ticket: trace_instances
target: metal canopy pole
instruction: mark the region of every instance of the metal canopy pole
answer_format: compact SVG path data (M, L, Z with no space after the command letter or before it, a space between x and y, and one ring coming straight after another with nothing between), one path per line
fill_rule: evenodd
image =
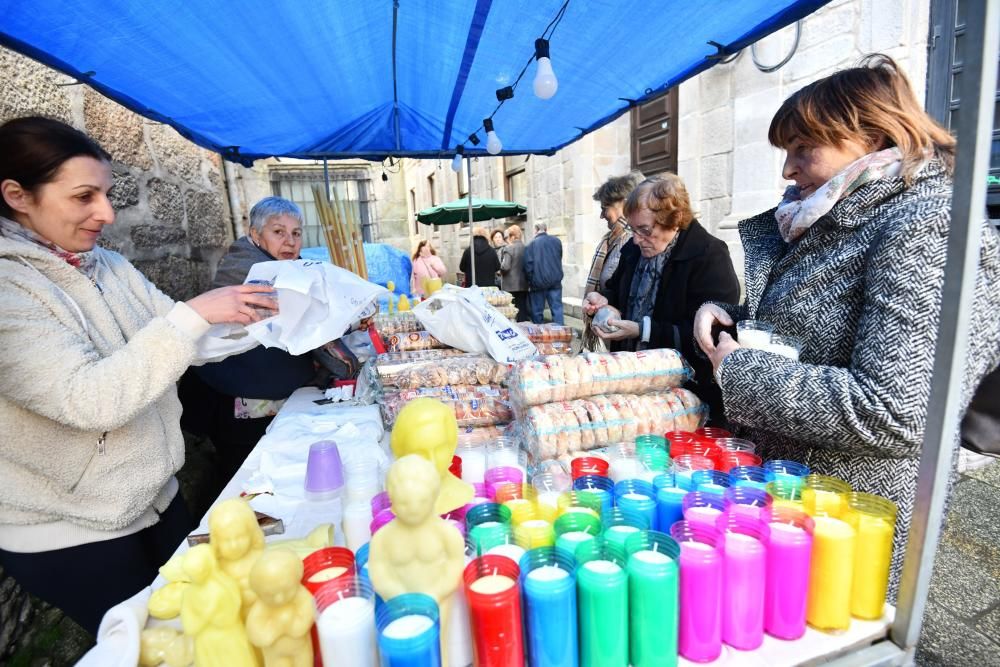
M966 53L962 76L962 122L959 127L951 215L935 363L913 515L906 551L896 614L890 635L894 643L906 651L908 661L912 661L920 634L941 526L957 431L971 310L977 276L981 226L985 211L985 199L1000 38L1000 4L994 0L967 0Z
M469 249L470 253L471 277L470 286L475 285L475 255L474 240L475 236L473 232L473 214L472 199L471 195L472 191L471 172L471 156L466 156L466 162L467 178L468 216L470 235Z

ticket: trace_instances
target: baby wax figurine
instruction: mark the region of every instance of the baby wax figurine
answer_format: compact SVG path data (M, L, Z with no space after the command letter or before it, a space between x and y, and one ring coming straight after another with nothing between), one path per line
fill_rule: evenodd
M451 599L460 582L464 565L464 541L460 533L440 517L434 507L440 487L440 477L434 465L421 456L411 454L398 459L390 468L387 480L387 488L395 518L375 533L370 543L369 574L374 590L386 601L401 594L415 592L428 594L438 602L441 628L448 628ZM447 665L447 631L441 631L442 664Z
M457 446L458 428L454 410L442 402L432 398L418 398L411 401L400 410L391 434L390 444L396 459L411 454L418 454L432 463L440 476L440 490L434 510L434 514L443 515L465 506L473 499L474 491L471 485L454 476L449 470Z
M212 549L208 544L199 544L188 551L184 558L184 569L191 581L184 593L180 615L184 633L194 638L195 663L197 667L257 667L258 662L241 620L240 610L242 597L237 583L220 570Z
M233 498L222 502L211 511L208 522L211 547L223 572L236 581L240 588L242 601L242 618L245 619L256 597L248 582L249 573L264 549L264 537L258 523L254 512L247 502L240 498Z
M247 618L247 633L251 643L263 651L264 667L311 667L313 663L313 652L310 631L314 623L316 610L312 595L301 583L303 572L303 563L292 549L267 550L258 560L251 570L249 580L257 598Z
M172 667L189 667L194 659L193 642L191 638L170 627L161 626L142 630L140 641L140 656L139 663L140 667L158 667L162 664Z

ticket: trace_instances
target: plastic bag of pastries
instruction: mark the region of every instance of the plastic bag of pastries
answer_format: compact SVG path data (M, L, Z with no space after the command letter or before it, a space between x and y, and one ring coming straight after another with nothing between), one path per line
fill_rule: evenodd
M677 430L693 431L702 426L706 419L706 409L698 397L689 390L682 388L675 388L670 391L673 395L680 399L683 406L682 414L674 418Z
M588 429L592 434L592 439L594 443L595 447L601 447L609 442L607 426L603 413L597 403L591 398L581 400L582 405L586 410L589 419Z
M560 356L548 356L543 359L549 373L548 389L545 395L547 402L559 402L564 401L566 397L564 358Z
M526 440L533 456L541 460L554 458L558 456L557 446L556 427L551 413L545 405L531 406L526 412L525 423L527 434Z
M619 369L619 381L617 385L619 393L634 394L648 390L646 379L642 377L642 370L639 365L636 353L632 352L616 352L611 354L618 363Z

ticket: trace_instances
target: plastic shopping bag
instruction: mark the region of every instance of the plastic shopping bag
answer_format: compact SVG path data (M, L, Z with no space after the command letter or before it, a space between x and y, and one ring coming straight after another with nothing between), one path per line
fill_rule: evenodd
M447 345L469 352L486 353L499 363L510 363L531 357L536 353L536 348L523 331L489 304L478 287L462 288L451 285L446 285L413 309L414 315L434 337Z

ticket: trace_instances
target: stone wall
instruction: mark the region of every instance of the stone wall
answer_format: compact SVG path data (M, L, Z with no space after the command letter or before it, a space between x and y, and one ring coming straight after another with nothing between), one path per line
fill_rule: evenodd
M145 119L70 78L11 51L0 48L0 81L5 92L0 99L0 122L19 116L36 114L59 118L90 134L113 156L114 185L111 195L116 211L116 223L104 229L100 244L125 255L163 291L176 299L187 299L208 288L217 262L233 237L221 159L217 155L192 144L168 126Z

